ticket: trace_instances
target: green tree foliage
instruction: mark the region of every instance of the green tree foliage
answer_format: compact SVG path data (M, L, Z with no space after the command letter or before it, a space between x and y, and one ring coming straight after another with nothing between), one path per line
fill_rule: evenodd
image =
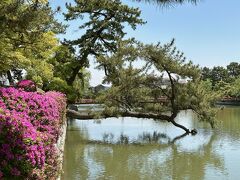
M65 45L60 45L59 41L56 37L56 34L64 32L65 26L57 22L54 16L58 11L52 10L48 3L48 0L6 0L0 2L0 17L1 21L0 28L0 35L1 39L0 46L0 76L7 76L10 83L14 85L14 81L20 80L24 75L26 79L31 79L45 90L57 90L67 94L69 101L73 102L78 98L89 92L88 91L90 74L82 67L80 68L72 85L70 86L66 83L71 74L74 67L76 67L77 59L72 49Z
M239 101L240 97L240 78L236 79L230 86L231 87L229 93L229 95L233 97L238 98Z
M212 76L211 71L211 69L207 67L203 67L201 71L202 80L210 80Z
M221 66L214 66L212 69L207 67L202 68L202 73L201 71L202 77L202 79L205 80L210 79L212 82L213 86L217 84L218 82L223 81L228 83L234 81L235 79L240 77L240 64L236 62L231 62L226 68Z
M24 0L6 0L0 2L0 17L1 21L0 28L0 35L1 39L0 46L0 71L1 75L7 74L10 82L13 83L12 72L23 69L27 71L28 75L31 79L38 80L40 83L46 79L52 77L52 66L47 63L48 58L54 53L54 49L58 43L55 34L63 31L63 26L57 22L54 18L54 12L49 6L46 0L42 1L34 0L30 1Z
M213 86L214 86L221 81L225 81L224 82L228 81L229 76L227 71L224 67L218 66L216 68L215 66L212 70L211 75Z
M185 3L191 3L195 4L201 0L134 0L132 1L143 2L156 4L162 6L172 6Z
M240 79L240 64L236 62L232 62L228 65L227 66L227 70L230 77L234 78L238 78L239 77Z
M56 90L62 92L66 94L69 102L74 102L81 97L89 93L89 87L90 73L84 68L80 69L74 82L71 86L67 84L67 81L71 74L72 70L75 66L77 61L77 58L74 53L74 50L70 47L66 45L61 45L59 46L58 46L56 51L54 57L49 60L48 62L54 67L53 70L53 78L52 80L45 83L44 88L46 90Z
M174 121L179 111L191 109L198 115L200 119L210 122L213 126L213 119L214 111L210 109L213 105L216 97L212 91L211 86L208 82L201 81L199 67L194 65L191 61L187 62L183 54L174 47L174 40L170 43L165 45L143 45L135 47L137 45L124 45L118 52L111 56L102 56L98 61L111 62L113 63L109 65L108 75L105 80L108 82L112 83L112 88L103 96L99 99L107 105L106 113L118 114L121 116L127 116L151 118L166 120L181 128L187 132L185 133L190 133L190 130ZM138 68L134 66L135 61L139 61L141 58L142 67Z
M89 63L88 59L90 55L97 57L104 54L114 52L117 50L117 42L123 39L126 33L124 31L125 26L128 25L132 28L135 29L138 24L142 24L144 23L140 18L140 10L136 8L131 8L126 5L122 4L120 0L75 0L73 5L71 4L67 4L68 13L65 14L66 20L71 21L69 20L83 19L85 23L81 24L79 28L85 32L82 36L77 39L70 41L66 41L71 45L76 48L78 56L77 61L73 69L70 77L67 81L69 85L72 85L79 71L83 67L87 67Z
M232 62L226 67L216 66L211 69L206 67L202 68L201 72L202 76L202 80L209 80L212 84L212 89L213 89L219 93L222 97L226 96L235 97L239 97L239 91L238 93L239 88L240 70L240 64L236 62Z

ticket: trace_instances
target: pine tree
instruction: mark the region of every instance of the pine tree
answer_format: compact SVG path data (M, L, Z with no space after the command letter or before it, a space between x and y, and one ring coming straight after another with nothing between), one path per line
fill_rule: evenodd
M88 67L89 63L88 59L90 55L97 57L104 54L114 52L117 50L117 46L118 42L124 38L125 34L125 26L128 25L134 30L138 24L142 24L144 23L142 19L140 19L140 10L137 8L131 8L126 5L123 5L120 0L75 0L74 5L70 4L67 4L68 13L64 14L67 21L79 19L84 19L86 22L80 25L80 29L84 30L85 32L82 36L77 39L70 41L65 42L69 44L76 48L78 56L78 60L75 65L72 72L71 76L68 80L68 84L72 85L79 71L83 67Z

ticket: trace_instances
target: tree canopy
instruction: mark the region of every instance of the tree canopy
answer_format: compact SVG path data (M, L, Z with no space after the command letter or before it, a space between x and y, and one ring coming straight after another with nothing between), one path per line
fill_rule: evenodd
M226 67L219 66L215 66L212 68L208 68L206 67L202 68L202 70L201 74L203 80L208 80L211 82L212 88L213 90L217 91L223 95L221 96L229 96L233 98L239 98L239 91L238 93L239 88L240 70L240 64L237 62L232 62Z
M83 76L75 81L74 87L68 86L66 82L67 74L71 73L70 67L74 66L76 59L76 57L70 47L66 47L62 45L56 35L64 32L66 27L60 23L55 19L55 15L60 9L54 10L50 7L48 0L29 0L31 1L23 0L8 0L0 2L0 17L1 21L0 28L0 35L1 39L0 46L0 77L6 77L12 86L17 81L23 78L31 79L37 83L39 87L41 87L45 90L57 90L65 93L68 95L68 99L73 101L81 95L80 91L84 93L83 87L87 87L86 81L88 81L89 77L88 73L83 66L79 72L83 75Z
M54 12L51 8L46 1L37 1L15 0L10 0L6 1L0 1L0 17L1 21L0 30L1 43L0 44L0 56L1 60L0 65L0 69L1 75L8 74L8 79L12 84L14 80L11 76L11 71L18 69L23 69L27 71L29 76L33 79L37 81L42 81L42 79L52 77L52 66L47 63L47 59L53 54L54 50L58 43L58 41L55 34L63 31L64 27L54 19Z
M69 44L76 47L76 54L78 54L78 57L72 72L71 76L68 80L68 84L72 85L79 71L83 67L88 67L89 63L89 59L88 59L90 55L97 57L103 54L114 52L117 50L118 41L122 40L126 34L125 29L126 24L132 28L135 29L138 24L143 24L144 22L140 17L140 10L137 8L132 8L128 6L123 4L120 0L75 0L73 4L67 4L68 11L65 15L66 20L68 21L85 18L85 22L78 27L86 32L77 39L65 42Z
M174 40L171 43L163 45L137 45L123 43L123 45L115 54L108 56L100 56L99 61L103 63L108 62L108 74L105 79L105 81L111 83L112 86L100 99L107 107L104 113L108 116L112 114L118 114L121 116L127 116L145 118L151 118L169 121L178 127L182 128L186 133L190 133L191 131L185 127L177 123L175 119L178 113L182 110L193 110L199 118L209 122L213 125L213 116L214 112L211 109L212 106L216 97L208 83L201 81L200 74L200 68L189 61L187 62L184 56L174 45ZM134 65L135 62L140 60L143 65L142 67L138 68Z

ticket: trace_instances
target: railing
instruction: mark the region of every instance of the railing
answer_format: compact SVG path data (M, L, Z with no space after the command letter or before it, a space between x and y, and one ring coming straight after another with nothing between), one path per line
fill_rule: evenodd
M163 96L156 99L152 99L154 98L146 100L144 101L139 102L141 103L168 103L169 101L169 99L167 97ZM100 104L100 103L93 99L82 99L78 101L74 104Z
M82 99L78 101L74 104L99 104L96 100L92 99Z

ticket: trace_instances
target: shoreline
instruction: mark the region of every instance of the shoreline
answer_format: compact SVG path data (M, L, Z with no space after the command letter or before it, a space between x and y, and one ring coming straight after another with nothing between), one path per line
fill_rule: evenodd
M67 119L66 114L65 112L64 122L62 126L62 131L61 129L62 133L61 136L60 136L56 145L60 153L59 158L60 165L59 170L59 174L57 178L57 180L61 180L61 177L63 172L63 168L64 152L65 142L66 138L67 126Z

